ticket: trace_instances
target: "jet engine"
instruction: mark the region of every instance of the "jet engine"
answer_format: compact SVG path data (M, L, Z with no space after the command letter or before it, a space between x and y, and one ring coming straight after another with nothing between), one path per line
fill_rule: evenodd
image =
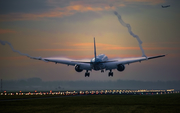
M117 64L117 70L120 71L124 71L125 67L123 64L119 64L118 66Z
M83 70L84 69L80 69L80 65L76 65L75 68L76 71L78 72L82 72Z

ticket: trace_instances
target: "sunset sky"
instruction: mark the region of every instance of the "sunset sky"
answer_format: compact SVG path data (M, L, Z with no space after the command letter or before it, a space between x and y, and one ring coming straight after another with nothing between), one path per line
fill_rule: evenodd
M122 57L137 57L142 55L137 40L129 34L127 28L121 25L113 11L117 11L121 16L125 23L130 23L133 33L139 36L143 43L142 46L147 56L163 54L168 54L166 57L127 65L125 70L121 72L114 70L114 77L108 77L108 71L102 73L99 71L94 71L90 72L90 77L84 77L85 71L79 73L75 71L73 66L69 66L61 64L48 63L43 61L33 60L12 51L8 45L4 46L0 44L0 78L6 80L11 80L24 79L34 77L38 77L45 81L64 80L97 80L101 81L108 80L118 80L116 79L129 80L156 81L180 80L180 0L0 0L0 40L7 41L11 43L15 49L35 57L67 57L73 59L91 58L94 56L93 51L93 37L96 37L97 54L106 54L109 58ZM166 8L162 8L161 5L171 5L171 7Z

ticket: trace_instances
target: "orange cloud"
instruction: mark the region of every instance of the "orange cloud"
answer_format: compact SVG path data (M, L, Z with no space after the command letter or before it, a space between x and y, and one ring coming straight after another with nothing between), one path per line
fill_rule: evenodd
M159 42L147 43L143 43L143 45L147 47L148 46L160 46L161 45L166 46L179 45L180 45L180 42L176 41L177 42Z
M67 44L63 45L63 48L67 48L68 46L68 49L36 49L36 51L92 51L93 49L93 47L94 43L79 43L75 44L69 43L65 43ZM100 50L140 50L140 48L138 47L123 47L116 45L106 44L100 43L96 43L97 49ZM178 47L143 47L144 50L180 50L180 48Z
M35 49L35 51L87 51L87 49Z
M89 11L101 11L105 9L98 7L85 6L81 5L73 5L71 6L65 7L64 10L73 11L78 11L82 12Z
M4 14L0 15L0 22L5 21L12 21L29 20L36 20L41 18L45 18L60 17L76 14L74 13L79 12L96 11L111 10L116 8L114 7L123 7L127 5L122 2L128 3L126 2L142 2L154 5L158 4L165 3L165 0L123 0L119 3L117 0L113 1L114 6L109 6L108 3L104 3L104 1L99 1L101 2L96 3L96 1L88 3L90 1L71 1L68 6L64 7L60 7L56 4L63 4L63 1L60 1L48 0L47 4L54 4L54 5L56 8L47 12L41 13L16 13ZM107 1L111 3L112 1L111 0Z
M13 33L17 33L13 30L7 29L0 29L0 34L2 34Z
M105 50L140 50L140 48L138 47L122 47L118 45L105 44L101 43L96 43L97 47L97 49L100 48L98 49ZM143 49L148 50L180 50L180 48L178 47L143 47ZM86 47L92 48L93 47L93 43L79 43L77 44L68 44L68 46L83 47L83 48L85 47L88 48Z
M44 13L15 13L0 15L0 21L12 21L29 20L36 20L41 18L60 17L71 15L75 14L77 12L83 12L92 11L96 11L109 10L114 8L108 7L95 7L84 5L69 5L71 6L63 7L64 8L59 7Z
M139 50L139 47L121 47L117 45L106 44L100 43L96 43L97 47L97 49L104 50ZM79 47L88 48L92 48L94 44L95 43L80 43L76 44L69 44L69 46Z
M120 4L117 6L123 7L126 5L124 4Z
M22 13L15 13L0 15L0 21L13 21L28 20L38 20L36 19L47 17L45 18L54 17L60 17L75 14L71 12L67 12L59 11L59 9L53 9L55 10L44 13L36 14L28 13L30 14Z
M180 50L180 48L178 47L144 47L145 50Z

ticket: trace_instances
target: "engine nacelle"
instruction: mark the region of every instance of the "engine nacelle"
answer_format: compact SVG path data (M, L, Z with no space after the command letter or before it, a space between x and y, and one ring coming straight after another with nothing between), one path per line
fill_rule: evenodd
M124 71L125 67L123 64L119 64L118 66L117 64L117 70L120 71Z
M80 65L76 65L75 68L76 71L78 72L82 72L83 70L84 69L80 69Z

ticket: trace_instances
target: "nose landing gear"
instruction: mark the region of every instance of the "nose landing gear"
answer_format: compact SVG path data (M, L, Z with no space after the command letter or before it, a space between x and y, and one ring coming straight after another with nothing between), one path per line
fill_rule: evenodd
M102 69L101 72L102 73L105 71Z
M111 69L110 72L108 74L109 78L111 75L113 78L113 73Z
M89 74L88 70L86 70L85 77L87 76L88 78L90 76L90 72Z

